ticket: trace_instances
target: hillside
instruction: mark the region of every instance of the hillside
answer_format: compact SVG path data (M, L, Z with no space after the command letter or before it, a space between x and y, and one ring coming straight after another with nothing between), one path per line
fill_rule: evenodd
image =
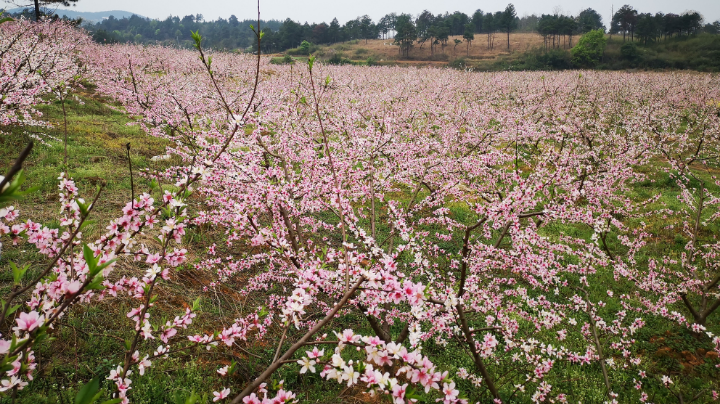
M416 43L410 51L409 57L401 57L398 46L393 43L393 39L362 40L355 40L324 46L313 47L312 51L317 56L324 59L329 59L334 56L356 63L366 62L370 57L375 63L384 64L421 65L444 65L453 60L463 58L472 61L493 61L500 57L529 51L542 46L542 37L535 33L511 33L510 38L510 50L507 49L507 36L496 34L492 37L493 47L488 49L488 36L483 34L477 34L475 40L468 46L464 41L455 47L454 40L462 40L462 36L449 36L448 45L444 47L437 44L431 52L429 43L421 44ZM300 53L300 49L291 49L287 53L295 56ZM277 57L283 54L272 54Z
M421 45L416 43L410 51L409 57L401 58L399 54L399 47L393 44L393 39L379 40L359 41L355 44L342 43L331 45L330 49L341 52L347 52L351 55L363 56L366 50L371 54L377 55L380 59L391 60L405 59L412 60L449 60L460 57L479 60L484 59L493 59L500 55L504 55L520 51L526 51L542 45L542 37L534 33L511 33L510 38L510 51L507 47L507 39L505 35L495 34L491 39L494 47L488 48L488 36L478 34L468 47L461 36L449 36L448 45L443 48L437 44L431 53L429 42ZM461 43L455 46L454 41L459 39ZM347 51L343 50L347 47Z
M576 68L571 59L571 48L567 42L555 49L544 50L542 36L536 33L511 33L510 38L510 50L507 49L507 36L499 34L494 35L494 46L489 50L487 35L478 35L468 48L465 42L454 45L454 40L462 40L461 36L451 36L444 49L438 44L432 53L428 44L414 44L407 57L402 57L392 39L380 40L355 40L324 46L311 46L309 51L316 56L331 63L358 64L448 66L486 71L562 70ZM647 44L639 42L623 41L620 36L607 37L607 44L602 57L595 68L601 70L620 70L629 69L662 70L673 69L715 72L720 70L720 35L700 34L689 37L678 37ZM304 54L301 48L286 50L287 55L300 56ZM271 55L276 63L281 63L283 54L277 53ZM572 45L576 44L580 37L573 37Z
M47 8L47 12L72 19L81 18L85 21L95 23L100 22L108 17L113 16L118 19L129 18L134 15L142 16L139 14L127 11L119 10L113 10L97 12L88 12L71 10ZM27 8L16 8L5 10L9 13L21 13Z

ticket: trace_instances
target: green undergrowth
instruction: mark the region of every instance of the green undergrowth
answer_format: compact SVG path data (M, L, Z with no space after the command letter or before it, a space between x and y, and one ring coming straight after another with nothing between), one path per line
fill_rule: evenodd
M107 220L118 215L131 194L126 144L130 143L136 195L149 190L148 181L138 174L142 169L158 169L171 162L153 163L151 156L164 154L167 142L146 135L131 118L117 107L87 90L66 103L68 126L68 163L64 165L64 133L62 105L56 102L40 107L45 119L54 125L50 128L11 128L7 135L0 136L0 146L10 156L17 155L34 133L41 136L46 144L37 142L26 164L27 184L39 189L16 206L35 220L57 225L57 176L63 171L75 179L84 198L89 200L99 185L105 186L92 218L97 221L85 231L88 240L101 234ZM15 398L16 403L72 403L79 386L98 375L106 392L113 387L103 378L120 363L124 340L132 336L126 314L132 302L114 300L72 310L64 317L54 340L36 351L39 365L35 380ZM273 358L275 346L253 340L249 341L239 343L242 348L208 353L192 352L165 360L155 360L145 375L133 375L131 394L133 403L180 403L193 392L206 394L227 386L237 393L240 386L256 377ZM189 228L184 247L188 248L192 263L178 269L162 289L153 318L171 319L200 296L202 309L195 321L195 328L211 330L256 308L264 296L255 296L240 306L231 294L244 285L232 282L216 293L202 293L210 278L191 267L217 236L209 227ZM703 356L700 346L705 345L687 331L662 320L647 319L648 323L637 335L643 361L654 374L685 375L694 390L702 390L707 384L713 362ZM284 379L285 387L295 392L302 403L331 403L390 402L386 399L372 398L361 390L322 380L318 374L297 374L297 366L287 365L273 376L274 383ZM546 380L557 389L572 393L572 398L587 403L600 403L605 400L601 369L597 364L580 367L557 364L568 371L554 374ZM667 168L661 161L637 169L650 174L649 179L630 184L629 198L638 201L660 194L660 199L647 207L648 211L666 208L677 209L680 187L663 171ZM687 241L677 228L667 230L667 222L656 215L630 220L630 226L642 226L655 237L638 259L681 254ZM443 346L428 340L423 350L453 377L460 368L472 369L473 365L465 349L453 341ZM593 301L608 301L602 313L610 313L621 309L617 300L608 298L606 284L612 285L617 294L632 290L630 285L618 284L609 269L597 274L589 292ZM553 224L543 227L543 235L551 238L563 235L590 241L594 230L588 226ZM33 262L32 271L38 271L44 262L42 256L25 254L24 247L7 246L0 260L0 264ZM350 328L366 336L373 332L360 314L347 314L334 319L329 329L340 330ZM512 383L520 383L532 369L518 369L501 390L506 403L530 403L513 394ZM389 233L387 207L378 202L377 240L386 243ZM467 223L477 219L466 205L458 203L449 205L451 218ZM232 358L240 359L234 380L221 380L215 372L218 367L229 364ZM649 381L648 387L651 402L672 402L665 389ZM454 378L463 392L475 391L471 400L487 402L487 393L474 388L470 382ZM457 255L463 244L457 234L453 239L437 244L449 254ZM405 206L411 201L412 189L404 189L391 195ZM610 233L608 248L618 255L625 251L617 241L617 232ZM136 275L142 270L128 260L121 264L122 274ZM633 399L632 379L612 381ZM714 193L718 191L711 179L712 172L700 172L701 177ZM584 350L587 341L568 342L569 349ZM301 334L291 329L284 347L288 347ZM338 218L320 212L319 218L329 223L338 223ZM6 171L13 159L0 160L0 171ZM392 326L392 335L400 335L402 324ZM717 329L718 313L707 322ZM437 226L426 226L423 231L443 231ZM492 373L500 374L499 366L488 364ZM341 236L335 232L326 236L341 242ZM484 319L476 318L475 325L484 327ZM424 404L434 400L420 393ZM7 286L9 279L3 274L0 283ZM363 219L360 224L369 229L369 219ZM717 234L720 228L710 227L707 231ZM2 398L0 403L12 403L12 398ZM421 189L417 201L428 195ZM501 357L506 369L510 358ZM500 235L497 231L492 234L493 240ZM211 395L201 402L210 402Z
M50 227L59 227L58 175L63 172L76 181L80 197L91 201L100 186L101 195L90 217L91 222L83 231L86 241L93 240L104 232L108 220L122 215L121 208L132 198L127 146L129 142L135 193L149 192L149 181L140 174L144 169L159 169L170 162L152 162L151 157L164 154L168 142L147 135L134 121L116 105L96 95L89 85L87 89L66 100L67 124L67 163L65 163L65 134L62 104L55 100L39 107L43 120L50 123L50 127L18 127L3 128L5 133L0 138L0 146L7 157L0 160L0 171L5 172L29 141L34 141L34 149L24 165L27 187L37 188L24 199L14 204L20 211L21 219L29 217ZM104 378L121 362L122 340L132 336L127 333L129 320L124 316L131 306L102 303L96 306L79 307L69 312L61 321L61 326L50 344L43 344L36 352L38 368L35 378L14 400L8 397L0 399L0 403L72 403L79 387L98 375L103 389L112 388ZM217 366L180 356L165 361L157 360L144 376L134 375L132 389L133 403L173 403L194 391L206 394L219 387L212 375ZM172 318L184 311L183 304L192 304L192 299L200 295L199 290L189 290L186 284L170 282L159 302L160 310L156 315ZM0 265L6 267L10 262L31 264L30 275L40 272L47 259L43 255L31 253L33 247L5 245L0 259ZM0 279L0 294L8 291L8 275L4 270ZM209 315L199 319L200 325L215 320ZM121 270L131 274L135 268L125 264ZM211 312L212 302L204 302ZM210 361L223 360L211 356ZM161 195L155 190L156 199Z
M130 154L136 191L146 191L148 182L140 176L141 169L158 168L149 158L164 153L166 141L146 135L139 126L128 126L134 121L118 108L88 90L69 98L65 103L67 114L67 164L65 164L65 148L63 140L65 136L62 104L57 100L41 106L39 110L43 113L42 119L52 124L50 128L18 126L3 130L8 133L0 137L0 147L9 157L17 156L30 140L35 143L32 153L24 165L28 185L39 188L27 197L20 206L31 206L33 218L53 219L56 215L56 208L52 202L58 202L57 187L59 173L64 172L76 182L80 195L86 199L91 199L99 185L103 187L101 198L95 209L95 218L111 213L115 214L121 206L130 201L131 195L129 168L126 145L130 143ZM0 171L7 171L15 158L4 158L0 163Z
M630 41L629 36L624 42L620 35L608 39L607 45L599 63L592 68L599 70L622 70L631 69L654 70L691 70L707 72L720 72L720 35L700 34L689 37L684 36L658 40L645 43L638 40ZM469 67L479 71L521 71L544 70L562 70L584 67L573 65L570 49L534 49L522 52L514 52L507 55L500 55L496 59L472 62L468 60L454 67L462 68Z

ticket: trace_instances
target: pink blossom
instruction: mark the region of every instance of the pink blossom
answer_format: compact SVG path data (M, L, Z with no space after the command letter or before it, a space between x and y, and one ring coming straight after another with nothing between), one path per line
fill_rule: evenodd
M224 399L228 397L230 393L230 389L229 388L225 388L219 392L215 391L213 393L214 397L212 402L216 402Z
M16 320L18 325L16 328L21 331L25 331L30 332L39 327L43 324L44 320L44 316L40 315L37 311L33 311L29 313L21 312L19 316Z

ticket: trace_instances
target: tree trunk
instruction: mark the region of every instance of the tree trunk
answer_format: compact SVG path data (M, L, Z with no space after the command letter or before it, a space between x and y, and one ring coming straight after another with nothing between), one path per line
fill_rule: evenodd
M36 23L38 20L39 22L40 17L40 13L39 0L34 0L35 16Z
M510 49L510 30L508 30L507 33L507 48L509 52Z

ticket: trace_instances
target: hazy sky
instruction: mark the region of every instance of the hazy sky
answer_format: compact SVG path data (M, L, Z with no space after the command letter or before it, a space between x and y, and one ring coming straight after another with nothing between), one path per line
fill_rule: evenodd
M449 0L444 1L428 0L368 0L352 1L330 0L261 0L261 18L266 19L284 19L289 17L300 22L329 22L336 16L341 23L366 13L375 20L390 12L406 12L415 15L426 9L434 13L461 11L471 15L476 9L494 12L505 8L507 2L513 2L519 16L535 13L551 13L556 7L569 14L576 14L583 9L590 7L598 11L606 24L610 21L612 6L616 10L626 2L641 12L681 13L688 10L698 11L705 17L706 23L720 19L720 0L618 0L614 2L606 0L512 0L491 1ZM234 13L239 19L256 17L256 1L240 0L174 0L170 1L144 0L80 0L77 6L71 9L78 11L96 11L119 10L129 11L153 18L163 19L169 15L183 16L190 14L202 14L207 21L221 17L226 18Z

